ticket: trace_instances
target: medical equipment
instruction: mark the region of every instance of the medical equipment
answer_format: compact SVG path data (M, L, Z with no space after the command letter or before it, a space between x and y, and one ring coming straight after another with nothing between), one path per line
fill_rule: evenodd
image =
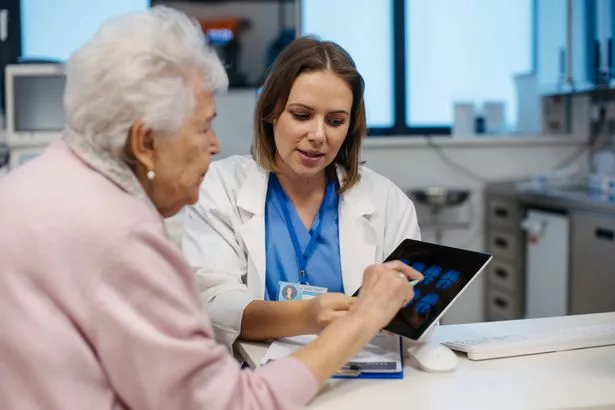
M13 169L41 153L49 143L60 136L66 122L62 99L65 85L64 65L60 64L19 64L6 66L6 142L11 152L10 169Z

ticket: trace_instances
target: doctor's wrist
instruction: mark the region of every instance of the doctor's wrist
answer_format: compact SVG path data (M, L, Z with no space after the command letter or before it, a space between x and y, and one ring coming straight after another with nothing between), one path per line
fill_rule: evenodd
M318 303L315 299L303 300L302 299L299 311L299 323L301 323L302 333L309 334L319 334L323 330L324 326L318 321L317 316L317 309L316 304Z

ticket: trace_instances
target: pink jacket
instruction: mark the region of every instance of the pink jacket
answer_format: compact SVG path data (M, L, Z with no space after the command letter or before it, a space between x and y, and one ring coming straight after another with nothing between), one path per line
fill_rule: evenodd
M0 179L0 410L54 409L73 410L146 409L284 409L302 407L317 391L316 380L310 371L296 359L283 359L254 371L241 371L238 364L225 348L215 343L208 318L202 315L191 272L180 253L166 236L161 218L150 206L119 188L115 183L87 165L60 140L47 149L43 155Z

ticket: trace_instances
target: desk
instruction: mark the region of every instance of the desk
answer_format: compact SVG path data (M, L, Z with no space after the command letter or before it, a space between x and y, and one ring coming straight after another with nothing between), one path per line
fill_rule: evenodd
M472 361L460 353L458 368L452 373L428 373L418 370L411 360L406 360L404 380L331 380L310 404L309 408L322 410L345 409L467 409L513 409L517 410L536 409L615 409L615 345L581 350L481 361ZM601 324L615 324L615 313L608 313L457 325L447 325L436 327L429 335L429 341L439 342L459 338L486 336L526 331L568 328L577 326ZM237 347L240 354L253 367L258 364L267 350L267 344L239 342Z

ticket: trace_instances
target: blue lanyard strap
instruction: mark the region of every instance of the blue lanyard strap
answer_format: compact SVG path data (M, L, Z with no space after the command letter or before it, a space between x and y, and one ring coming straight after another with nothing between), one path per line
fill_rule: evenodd
M306 273L306 266L309 259L315 250L322 228L324 220L324 214L326 206L332 194L332 190L336 188L334 184L327 184L326 193L318 213L319 219L318 223L311 231L311 237L303 253L300 244L290 216L291 201L290 200L283 190L276 176L276 182L284 196L283 207L282 207L288 231L295 253L297 264L299 268L299 282L302 284L308 284Z

